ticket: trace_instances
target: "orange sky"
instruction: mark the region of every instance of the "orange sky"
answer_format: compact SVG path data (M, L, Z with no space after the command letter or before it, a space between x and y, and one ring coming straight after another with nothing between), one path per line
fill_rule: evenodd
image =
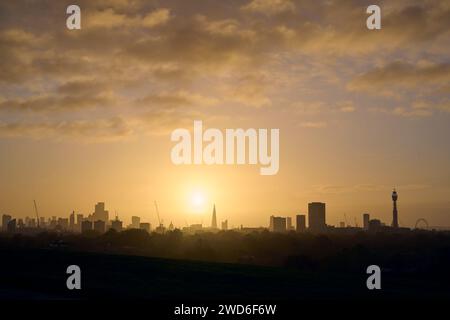
M208 226L213 203L217 206L218 221L228 219L230 225L267 226L271 214L292 216L306 212L308 201L327 202L327 224L337 224L346 217L361 224L361 213L368 212L386 222L391 223L390 194L394 186L398 190L400 224L411 226L418 218L425 217L431 225L450 226L450 152L448 146L450 115L450 6L447 1L377 1L382 10L382 31L368 31L365 25L367 2L263 0L229 1L183 1L97 0L76 2L81 7L82 30L67 30L65 25L67 1L1 2L0 8L0 212L22 217L34 215L32 199L36 199L43 215L67 216L73 210L89 215L97 201L104 201L111 214L117 211L127 224L132 214L156 224L153 200L158 201L163 220L180 226L202 222ZM276 176L260 176L259 165L203 165L175 166L170 160L170 132L178 127L192 129L194 120L202 120L205 127L226 128L280 128L280 170Z

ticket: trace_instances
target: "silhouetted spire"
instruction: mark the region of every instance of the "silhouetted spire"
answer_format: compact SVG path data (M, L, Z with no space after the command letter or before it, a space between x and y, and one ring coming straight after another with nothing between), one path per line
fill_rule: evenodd
M216 212L215 204L214 204L212 217L212 221L211 228L212 228L216 229L217 227Z
M395 187L392 193L393 207L393 217L392 226L393 228L397 228L399 227L398 222L398 218L397 203L398 195L395 189Z

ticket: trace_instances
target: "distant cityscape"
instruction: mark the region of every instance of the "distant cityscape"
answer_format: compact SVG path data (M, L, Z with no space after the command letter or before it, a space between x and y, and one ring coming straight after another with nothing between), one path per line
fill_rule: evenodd
M397 204L398 195L395 189L392 193L392 199L393 207L391 224L386 224L378 219L371 219L369 213L362 213L362 227L358 227L357 222L353 227L345 221L339 223L338 227L327 225L326 220L326 204L322 202L312 202L308 204L308 227L306 223L306 214L296 214L295 219L295 228L292 222L292 217L270 216L268 227L241 227L229 229L227 220L221 221L221 228L218 228L216 206L213 206L211 226L203 226L203 224L193 224L178 229L185 233L213 232L231 230L243 232L263 231L267 230L271 232L308 232L313 233L342 232L351 232L366 231L370 232L387 231L407 231L411 229L399 226ZM94 212L86 217L82 214L78 214L74 211L66 218L54 216L50 218L40 217L36 201L34 205L36 217L32 218L17 219L7 214L2 214L2 231L9 233L22 233L31 234L49 230L60 232L79 233L85 233L92 232L102 234L111 229L119 232L129 229L139 229L147 232L163 233L177 229L171 222L166 228L160 219L158 207L155 201L155 207L159 223L154 229L150 222L142 222L140 216L131 216L131 223L126 227L117 215L111 220L109 211L105 209L105 202L98 202L94 208ZM414 228L429 229L428 222L424 219L418 219Z

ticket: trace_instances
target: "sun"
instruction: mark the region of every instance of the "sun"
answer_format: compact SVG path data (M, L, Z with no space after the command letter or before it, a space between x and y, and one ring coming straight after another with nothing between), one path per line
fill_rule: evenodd
M191 198L191 203L194 207L198 208L202 207L205 203L205 196L203 192L199 191L196 191L192 193Z
M201 213L205 211L206 209L207 201L207 197L205 192L197 189L198 190L191 191L188 198L189 206L191 211L197 213Z

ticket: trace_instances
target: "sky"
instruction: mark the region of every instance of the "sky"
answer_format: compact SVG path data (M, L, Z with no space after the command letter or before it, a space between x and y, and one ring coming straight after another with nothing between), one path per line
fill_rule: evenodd
M156 226L157 220L154 205L156 199L164 223L172 222L179 227L195 223L210 224L212 207L216 203L218 222L228 219L230 226L268 226L270 215L293 216L306 213L308 201L327 202L327 224L336 225L346 217L348 223L361 225L364 211L390 225L392 218L391 191L397 188L400 226L413 226L418 218L425 218L430 225L450 226L450 17L450 3L446 1L383 1L199 0L195 1L91 0L75 1L19 0L0 2L0 214L7 213L17 217L34 216L33 199L37 201L41 215L67 217L73 210L86 215L92 213L96 202L105 201L111 217L116 213L128 224L133 214ZM276 128L280 130L280 166L277 175L265 176L259 174L259 165L174 165L171 161L171 132L178 128L192 129L194 120L202 120L204 128ZM66 7L76 3L81 9L81 30L67 30ZM366 9L372 3L381 7L381 30L368 30Z

